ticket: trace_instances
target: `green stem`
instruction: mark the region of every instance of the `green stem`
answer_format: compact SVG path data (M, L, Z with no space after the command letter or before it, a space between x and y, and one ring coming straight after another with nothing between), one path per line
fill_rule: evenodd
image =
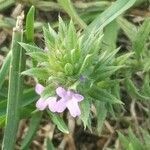
M20 102L22 95L23 91L23 87L22 78L20 75L22 68L23 70L24 64L24 60L23 58L24 52L23 52L21 47L18 42L22 42L23 36L22 24L23 16L19 16L17 21L16 26L13 31L12 46L11 50L12 52L12 56L10 66L9 84L8 93L7 111L6 118L6 124L5 129L3 142L2 149L5 150L14 150L16 139L17 130L20 116L19 117L20 111Z

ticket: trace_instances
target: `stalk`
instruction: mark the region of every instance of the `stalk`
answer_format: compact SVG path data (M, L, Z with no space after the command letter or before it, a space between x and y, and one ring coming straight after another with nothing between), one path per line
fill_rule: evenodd
M21 72L24 67L24 52L23 52L21 47L18 42L22 42L23 36L23 29L22 24L24 16L23 17L23 14L17 18L17 21L16 26L13 30L12 46L11 49L12 54L10 66L9 82L8 95L7 109L6 118L6 124L4 134L4 136L2 148L4 150L13 150L15 149L15 145L17 132L19 122L20 114L20 102L22 95L23 91L23 87L22 77L20 76Z

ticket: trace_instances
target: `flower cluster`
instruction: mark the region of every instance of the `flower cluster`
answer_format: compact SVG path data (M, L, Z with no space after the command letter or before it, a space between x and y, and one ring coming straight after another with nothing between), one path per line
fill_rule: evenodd
M67 107L70 113L73 117L79 116L81 113L80 109L78 105L78 102L82 101L84 98L83 96L74 92L70 90L66 90L62 87L58 87L56 90L56 92L57 96L52 97L48 97L47 99L40 98L36 103L36 107L40 110L42 111L43 110L47 108L48 107L50 111L55 112L61 113L62 112L63 112ZM44 90L44 88L41 84L37 84L35 88L36 93L40 95L41 95Z

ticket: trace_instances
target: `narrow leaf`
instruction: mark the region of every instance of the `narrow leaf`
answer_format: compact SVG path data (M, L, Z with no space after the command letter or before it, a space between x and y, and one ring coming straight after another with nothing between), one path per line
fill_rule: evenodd
M137 0L117 0L116 2L111 5L113 6L111 6L98 16L86 29L85 39L88 35L86 34L89 34L99 32L108 24L120 15L125 11L131 7L135 2Z
M34 18L35 8L36 7L32 6L27 14L26 19L26 30L25 35L26 33L26 38L27 42L33 42L34 36Z
M11 58L11 50L7 55L0 70L0 89L1 89L3 84L5 80L5 78L7 75L9 71L10 64Z
M97 116L97 131L100 136L102 129L102 128L107 115L107 110L105 106L105 103L104 102L96 101L95 104Z
M23 53L21 46L17 43L20 42L21 42L23 38L22 21L23 17L19 17L17 21L16 26L13 31L12 45L11 49L12 53L12 56L10 66L9 83L8 96L7 109L6 120L6 124L5 129L3 142L2 149L5 150L14 150L15 147L16 137L19 121L20 111L20 106L19 104L22 97L23 90L22 85L23 85L22 78L20 75L24 65Z
M47 111L54 124L56 124L59 130L64 133L68 134L69 132L68 128L62 118L57 114L55 114L49 111Z
M130 40L133 41L135 40L138 29L135 25L131 23L124 18L123 17L119 17L117 20L118 23L121 28Z
M30 52L28 53L33 52L42 52L43 50L36 46L24 43L20 42L18 43L27 51L25 52Z
M137 88L132 81L132 80L127 78L125 81L125 85L126 89L131 96L137 99L142 100L150 100L150 97L145 96L140 94L139 92L139 88L138 90Z
M89 91L90 92L88 92L90 96L96 100L97 100L107 103L107 102L112 104L119 103L117 104L121 104L123 103L111 94L105 90L103 89L101 89L95 86L92 86Z
M47 150L55 150L55 148L52 142L48 137L47 139Z
M90 99L83 99L85 100L81 102L80 106L82 111L81 112L80 119L83 121L84 129L87 127L88 123L88 121L90 113L90 105L91 107L89 100Z
M38 78L39 79L45 80L50 76L47 70L48 69L40 68L34 68L27 70L21 73L22 75L26 75Z
M30 145L35 134L38 128L39 124L41 120L42 114L42 112L37 112L33 114L32 115L32 116L30 120L29 128L22 142L21 146L21 150L25 150L30 147L28 146Z
M49 58L47 54L43 52L28 52L30 53L25 53L28 55L38 62L45 62L49 60Z
M140 28L136 36L136 37L133 42L133 49L135 52L136 56L137 54L138 59L142 54L145 47L146 42L149 37L150 31L150 19L147 19L147 21L146 19Z

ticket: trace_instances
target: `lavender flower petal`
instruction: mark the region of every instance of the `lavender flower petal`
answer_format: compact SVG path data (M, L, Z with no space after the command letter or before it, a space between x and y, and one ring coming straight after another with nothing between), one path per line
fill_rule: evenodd
M78 94L74 94L73 97L74 100L75 98L77 102L79 102L83 100L84 98L82 95Z
M77 101L71 100L69 101L68 101L66 105L69 110L69 111L71 115L71 116L75 117L80 115L81 113L80 109L78 105Z
M37 85L36 83L35 89L36 93L40 95L41 95L41 94L44 90L44 86L42 86L42 85L38 83Z
M72 98L74 94L71 90L68 90L65 96L67 99L72 99Z
M66 108L66 101L67 103L66 99L59 99L61 100L57 101L56 108L57 112L59 113L63 112Z
M36 103L36 105L37 109L41 110L41 111L45 109L46 109L47 105L47 101L42 98L40 98Z
M56 112L57 110L56 106L57 102L57 98L55 97L49 97L47 100L49 110L53 112Z
M57 95L63 98L66 94L66 90L64 88L60 87L59 86L56 90Z

